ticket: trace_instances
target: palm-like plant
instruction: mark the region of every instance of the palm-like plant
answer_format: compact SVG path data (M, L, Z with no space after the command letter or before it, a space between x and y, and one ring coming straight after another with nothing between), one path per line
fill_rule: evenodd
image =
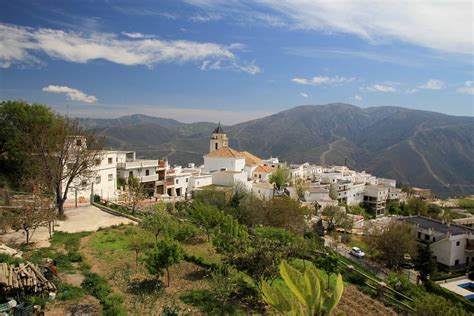
M282 261L280 265L280 274L284 281L290 290L289 294L284 293L280 288L270 285L264 281L262 283L262 289L263 299L277 311L285 315L303 315L307 316L320 315L330 315L341 299L343 291L343 285L342 276L338 274L334 288L328 291L326 281L321 276L321 272L312 264L306 267L304 273L299 271L291 266L285 261Z

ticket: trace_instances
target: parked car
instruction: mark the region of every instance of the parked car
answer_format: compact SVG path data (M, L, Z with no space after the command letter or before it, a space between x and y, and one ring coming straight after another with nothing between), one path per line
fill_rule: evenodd
M404 256L402 264L400 266L405 269L413 269L415 268L415 264L413 262L412 257L408 254L404 254Z
M360 248L356 247L352 247L351 252L350 250L350 254L358 258L362 258L366 255L365 254Z

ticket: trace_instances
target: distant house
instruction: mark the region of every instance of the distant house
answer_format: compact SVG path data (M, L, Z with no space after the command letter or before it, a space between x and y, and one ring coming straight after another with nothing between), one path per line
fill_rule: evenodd
M416 238L421 242L430 244L431 249L438 262L452 269L468 268L474 264L474 229L469 227L442 221L420 216L413 216L399 219L414 226L416 231Z
M261 166L256 167L254 171L253 172L253 180L255 180L261 182L268 182L269 178L272 173L274 168L273 168L269 166L259 165Z

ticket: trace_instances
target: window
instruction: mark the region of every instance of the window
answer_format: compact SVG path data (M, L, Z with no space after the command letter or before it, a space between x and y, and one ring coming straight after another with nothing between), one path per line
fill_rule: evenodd
M428 234L426 234L424 239L427 240L431 239L430 238Z
M418 232L418 239L421 239L421 232Z
M86 180L82 180L81 184L82 188L86 188L87 186L87 181Z
M458 259L456 260L455 261L455 265L459 265L459 259Z
M436 240L436 238L434 236L432 239L432 242L435 242Z
M150 175L149 169L146 169L145 171L145 175L148 176Z
M133 176L133 171L130 171L129 173L129 177L133 177L134 175Z
M113 158L109 157L111 158L108 158L108 164L112 164L113 162Z
M215 148L217 151L218 147L218 143L215 143Z
M82 139L77 139L76 142L77 147L78 146L82 146Z
M101 182L101 176L97 176L95 179L95 183L98 184Z
M189 181L189 178L186 178L186 183L190 182Z
M113 174L108 174L108 181L112 181L113 179Z
M460 241L457 241L456 244L456 246L460 246Z
M177 178L175 183L178 184L179 184L179 178L178 180Z
M96 159L95 163L96 165L100 165L101 163L101 159Z

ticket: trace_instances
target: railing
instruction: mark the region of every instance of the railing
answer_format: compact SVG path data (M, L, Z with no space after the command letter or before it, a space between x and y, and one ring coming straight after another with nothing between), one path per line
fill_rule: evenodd
M138 179L140 179L140 182L146 182L157 181L158 179L158 175L156 174L147 176L142 176Z
M118 168L123 169L131 169L152 167L158 167L158 162L155 160L138 160L140 161L127 162L123 163L118 163L117 166Z

